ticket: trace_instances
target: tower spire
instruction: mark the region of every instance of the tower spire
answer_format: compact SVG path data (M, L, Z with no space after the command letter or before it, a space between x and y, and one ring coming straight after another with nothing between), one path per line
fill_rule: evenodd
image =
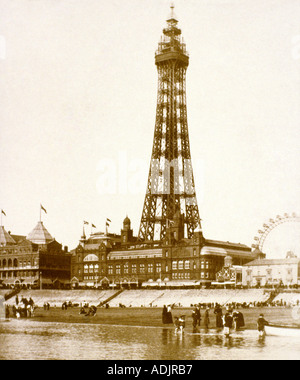
M173 20L178 22L177 19L177 18L174 11L175 5L174 6L174 1L172 1L170 7L171 10L169 18L167 19L167 23L169 20Z
M201 227L196 197L192 167L188 132L186 98L186 73L189 62L189 57L181 35L181 30L177 27L178 22L174 15L174 6L172 2L171 9L171 17L167 19L167 25L163 30L163 35L155 55L155 62L158 72L158 91L154 137L151 161L147 188L140 226L139 235L139 240L162 240L165 236L168 221L173 220L175 213L184 214L183 218L188 238L191 238L196 227Z

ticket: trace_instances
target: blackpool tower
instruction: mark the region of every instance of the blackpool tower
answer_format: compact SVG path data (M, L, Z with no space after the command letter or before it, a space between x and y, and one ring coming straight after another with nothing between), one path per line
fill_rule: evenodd
M166 235L166 229L176 220L181 219L184 226L185 236L190 239L193 235L196 228L201 229L200 219L196 196L189 141L186 98L186 73L189 62L189 57L174 12L174 6L171 4L171 13L155 54L155 62L158 73L158 84L156 117L153 146L146 193L138 237L140 241L152 241L163 240Z

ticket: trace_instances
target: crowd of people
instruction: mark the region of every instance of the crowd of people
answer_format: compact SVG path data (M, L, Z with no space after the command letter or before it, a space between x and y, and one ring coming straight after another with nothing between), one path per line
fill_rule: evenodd
M16 318L29 318L33 316L34 316L35 304L31 297L28 299L24 297L18 297L18 294L15 298L15 302L11 307L8 305L5 306L5 316L7 319L11 317Z
M225 336L229 337L232 330L233 331L238 331L245 328L244 314L241 311L227 306L224 313L221 305L216 304L213 310L213 313L215 317L215 326L218 331L223 331ZM174 324L176 335L183 332L186 325L185 315L181 315L180 317L174 317L174 321L172 314L172 305L164 305L162 313L162 324ZM199 329L202 321L200 304L194 305L192 312L192 323L193 333L199 333ZM264 318L263 314L260 315L257 321L257 328L260 336L264 335L265 331L265 325L269 324ZM210 327L210 308L206 307L204 312L202 325L207 331Z
M79 314L87 316L95 316L97 311L97 307L92 305L93 306L88 307L84 306L81 306Z

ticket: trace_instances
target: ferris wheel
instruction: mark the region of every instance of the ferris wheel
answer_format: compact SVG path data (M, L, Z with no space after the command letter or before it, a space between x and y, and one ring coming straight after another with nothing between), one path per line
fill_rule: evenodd
M290 215L286 213L282 216L278 214L275 219L270 218L268 222L263 224L263 229L258 230L258 235L254 237L254 244L252 244L252 248L261 250L259 251L263 253L263 249L265 241L270 232L276 228L278 226L284 223L290 222L294 223L295 222L300 222L300 216L297 216L294 212Z

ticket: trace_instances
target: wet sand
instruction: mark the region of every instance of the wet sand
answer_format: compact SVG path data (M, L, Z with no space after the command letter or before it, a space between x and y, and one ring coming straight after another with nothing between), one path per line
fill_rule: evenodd
M30 319L41 322L55 322L78 323L113 325L161 327L168 327L173 328L172 324L162 324L162 308L98 308L95 316L87 316L80 314L80 310L78 307L65 309L51 307L49 311L46 311L42 308L36 308L34 316ZM292 315L292 308L274 307L264 307L260 308L238 309L244 314L245 326L246 329L256 329L256 322L259 314L263 313L266 320L272 323L278 323L300 325L300 320L296 321ZM173 318L182 315L186 315L186 327L192 328L192 308L176 308L172 310ZM215 328L215 316L212 309L210 312L210 328ZM203 322L204 310L201 310L201 327L203 327ZM223 313L226 311L223 308Z

